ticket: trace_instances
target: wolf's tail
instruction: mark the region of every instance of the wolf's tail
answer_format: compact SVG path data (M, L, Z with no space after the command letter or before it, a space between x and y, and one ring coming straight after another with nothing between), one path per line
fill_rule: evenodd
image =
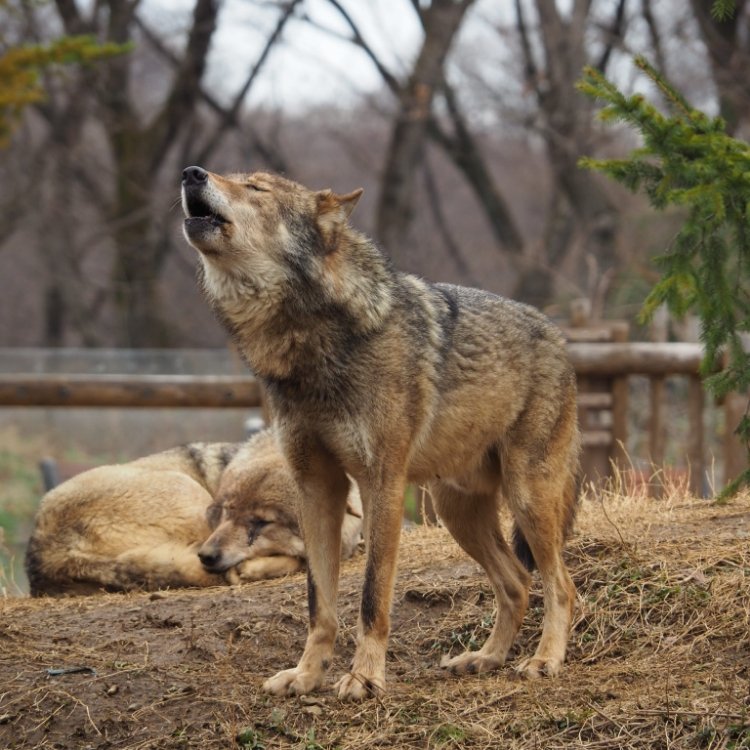
M526 570L531 572L536 568L536 563L533 554L523 533L516 522L514 522L512 533L512 544L514 553Z
M567 483L563 500L564 505L563 528L563 541L567 538L576 516L581 483L580 472ZM512 545L514 553L526 570L530 572L536 568L536 562L527 540L517 522L514 521L512 532Z

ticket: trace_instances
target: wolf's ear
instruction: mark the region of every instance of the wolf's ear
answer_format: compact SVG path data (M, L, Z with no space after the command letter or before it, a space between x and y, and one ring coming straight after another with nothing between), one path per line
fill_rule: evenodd
M316 195L318 206L318 216L322 217L327 214L341 214L343 211L343 217L348 219L352 213L364 191L361 187L349 193L342 195L337 194L329 189L319 191Z
M317 223L325 242L328 251L333 250L338 241L339 230L351 215L359 199L363 193L364 189L360 188L344 195L339 195L330 190L324 190L316 193L317 207Z
M359 201L364 191L363 188L359 188L347 194L336 196L347 218L350 217Z

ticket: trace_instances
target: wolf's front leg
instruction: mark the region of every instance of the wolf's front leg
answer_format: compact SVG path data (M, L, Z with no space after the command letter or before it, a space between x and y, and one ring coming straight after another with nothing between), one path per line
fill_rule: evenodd
M390 626L390 614L403 514L403 501L405 482L399 481L390 487L381 489L360 485L366 516L365 530L367 550L367 558L358 629L357 646L350 672L341 678L337 684L339 698L357 700L382 693L385 688L385 659Z
M263 690L276 695L299 695L308 693L320 687L331 658L337 631L336 603L340 560L341 532L348 489L348 481L344 472L331 476L307 476L299 483L302 497L299 512L306 549L308 565L308 593L309 627L307 640L302 657L295 668L282 671L265 681Z

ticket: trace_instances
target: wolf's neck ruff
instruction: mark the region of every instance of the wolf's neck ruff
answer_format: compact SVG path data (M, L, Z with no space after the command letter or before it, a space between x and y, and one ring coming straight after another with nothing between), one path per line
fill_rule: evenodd
M336 226L334 243L322 245L320 236L311 232L277 231L290 242L278 256L278 266L273 258L236 267L214 249L202 250L199 280L204 293L219 319L230 334L250 366L259 377L272 381L307 378L322 370L329 370L363 337L369 337L381 329L391 310L397 277L387 260L368 239L348 226ZM254 244L244 249L256 255L265 251Z

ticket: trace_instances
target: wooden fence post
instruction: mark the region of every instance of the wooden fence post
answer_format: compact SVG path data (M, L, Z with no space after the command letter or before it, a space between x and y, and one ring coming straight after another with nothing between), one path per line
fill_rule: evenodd
M739 476L748 466L748 446L735 435L736 427L747 412L748 406L748 394L733 392L727 395L724 400L725 429L724 442L724 474L723 478L725 486Z
M663 478L657 473L664 468L665 448L665 437L663 413L663 408L665 389L665 376L651 376L649 381L650 391L649 445L649 459L653 470L656 474L653 482L649 482L649 496L662 498L664 489Z
M628 423L629 395L629 380L626 373L613 377L611 386L612 398L612 441L610 458L618 468L624 468L628 463L629 459L627 455ZM627 322L617 321L612 324L612 341L618 343L626 343L629 338L629 326Z
M689 433L687 443L687 455L690 473L689 478L689 486L692 493L697 497L703 497L705 493L704 482L705 482L704 423L703 417L705 398L703 383L699 376L690 376L688 384L688 415Z
M612 464L623 466L627 464L626 454L629 389L627 372L618 373L616 365L603 371L578 375L579 400L579 421L581 426L583 443L582 470L584 478L595 481L612 475ZM629 336L629 324L624 321L604 321L592 324L589 317L590 305L587 300L574 300L571 306L570 324L564 331L570 343L598 345L627 343Z

